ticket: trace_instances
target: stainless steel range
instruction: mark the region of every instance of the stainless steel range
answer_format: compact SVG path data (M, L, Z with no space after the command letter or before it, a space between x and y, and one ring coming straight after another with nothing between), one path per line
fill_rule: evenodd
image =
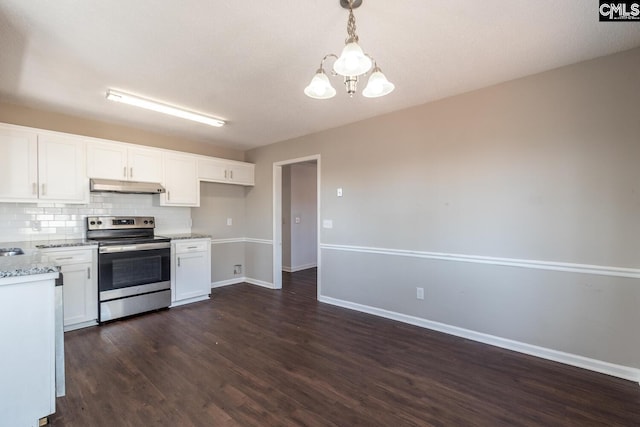
M135 217L106 216L104 217L87 217L87 239L98 241L99 323L162 308L168 307L171 303L170 276L170 239L154 235L155 221L154 217Z

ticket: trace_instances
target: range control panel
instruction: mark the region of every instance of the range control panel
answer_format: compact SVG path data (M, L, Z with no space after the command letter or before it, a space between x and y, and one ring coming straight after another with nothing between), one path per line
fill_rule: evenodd
M129 229L134 228L138 229L143 228L155 228L155 217L145 217L135 216L131 217L109 216L102 216L100 217L87 217L87 230L106 230Z

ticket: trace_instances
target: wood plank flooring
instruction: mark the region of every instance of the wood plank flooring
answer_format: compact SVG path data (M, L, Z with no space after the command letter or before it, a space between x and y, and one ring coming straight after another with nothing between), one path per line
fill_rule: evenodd
M640 426L640 387L635 383L492 347L487 345L316 302L315 269L284 275L281 292L243 284L213 290L212 300L148 314L66 334L67 396L57 400L58 412L49 420L52 426L508 426Z

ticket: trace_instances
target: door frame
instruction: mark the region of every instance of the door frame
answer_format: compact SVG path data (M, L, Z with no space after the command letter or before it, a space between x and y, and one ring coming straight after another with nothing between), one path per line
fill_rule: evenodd
M316 160L316 184L317 198L316 203L317 217L316 232L317 236L316 240L317 250L317 294L319 297L321 286L320 279L321 275L320 236L320 225L321 199L320 195L321 183L321 154L307 156L281 161L273 163L273 283L274 289L282 289L282 167L288 165L312 161Z

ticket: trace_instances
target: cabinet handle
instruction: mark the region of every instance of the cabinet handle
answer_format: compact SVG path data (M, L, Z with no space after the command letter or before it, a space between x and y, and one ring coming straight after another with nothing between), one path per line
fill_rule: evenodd
M37 195L37 183L34 182L32 185L32 191L34 195Z
M230 170L229 175L230 173L230 179L233 180L233 170Z
M133 178L133 167L130 167L130 178Z
M91 268L89 267L87 267L87 279L91 279Z
M63 257L59 258L55 258L56 261L69 260L73 259L73 257Z
M123 168L123 177L126 178L127 176L127 170L126 166L124 167Z
M41 186L42 186L42 194L40 195L44 195L42 196L46 195L46 184L43 183Z
M167 200L170 201L170 191L167 191L166 195L167 193Z
M180 266L180 257L177 258L177 264L179 268Z
M191 246L187 247L187 249L195 249L198 247L196 246Z

